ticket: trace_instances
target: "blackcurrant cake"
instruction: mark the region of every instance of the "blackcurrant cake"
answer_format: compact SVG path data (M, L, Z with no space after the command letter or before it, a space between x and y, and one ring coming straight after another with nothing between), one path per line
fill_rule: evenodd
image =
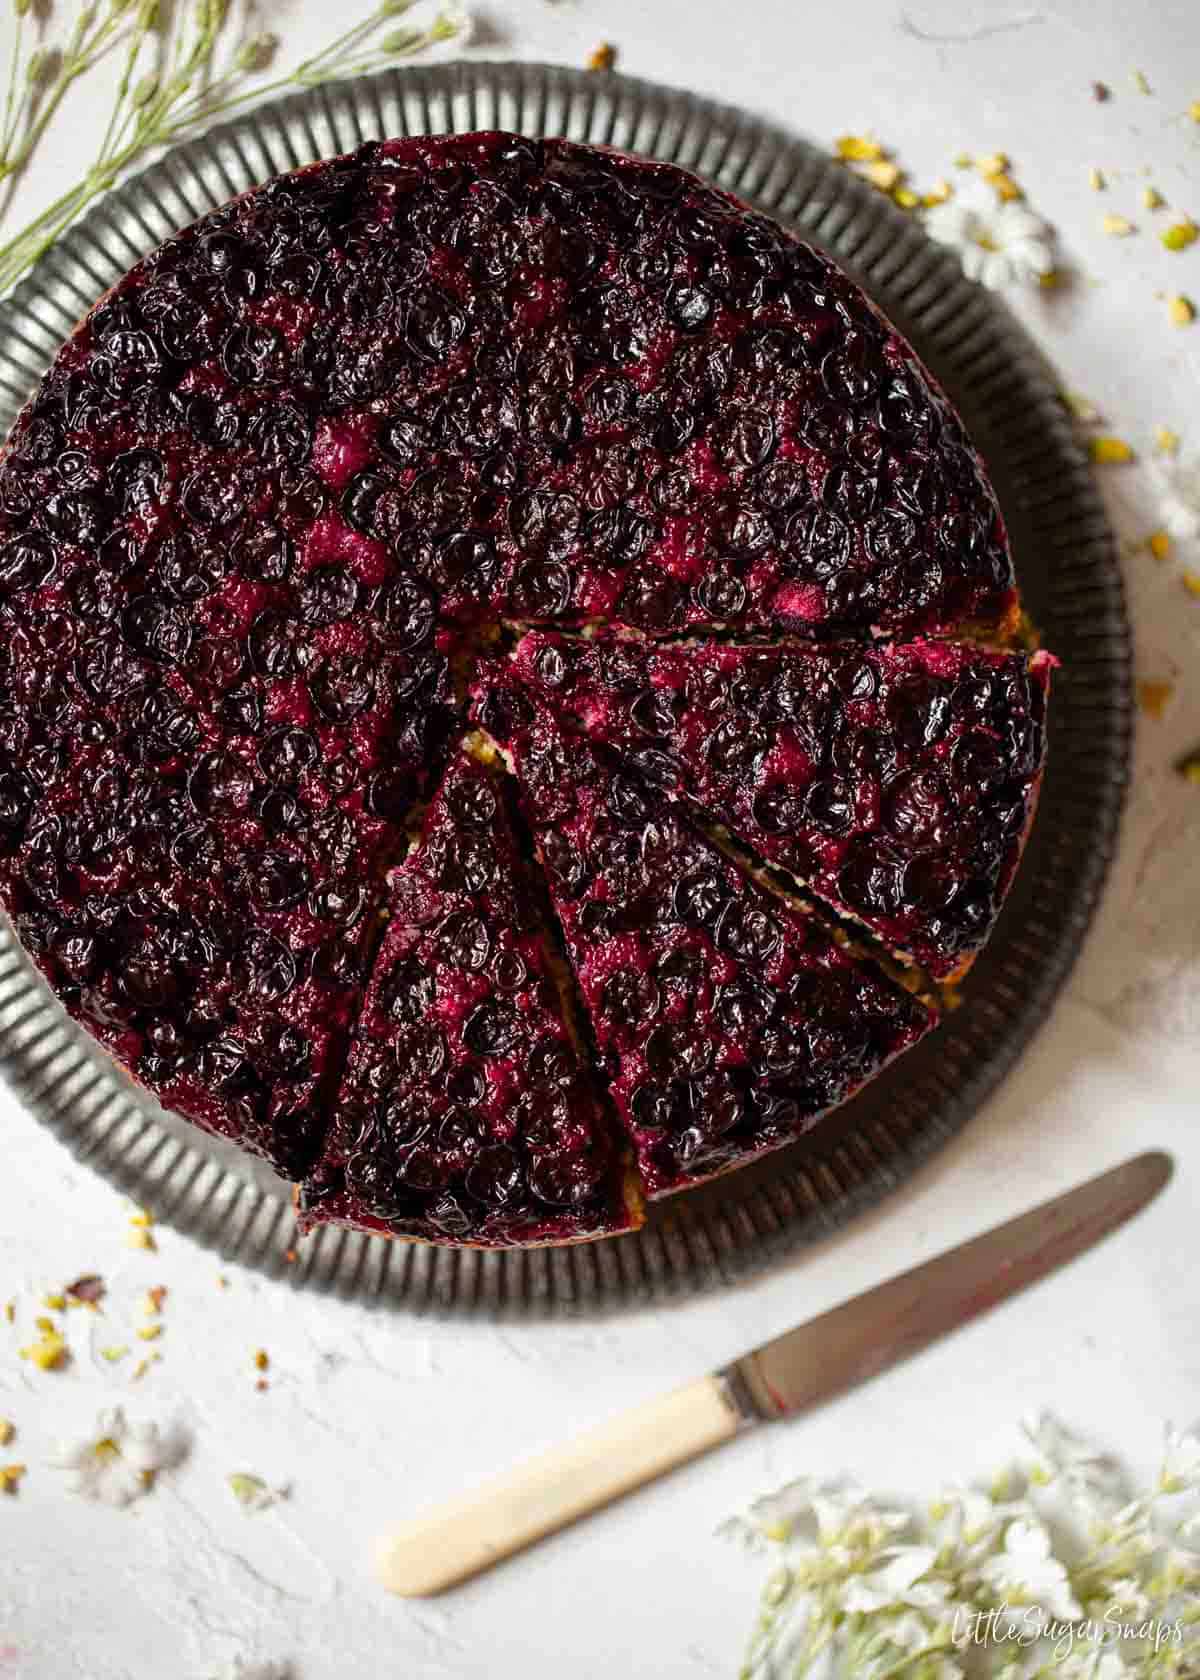
M490 133L379 142L274 180L200 219L139 263L82 321L14 426L0 460L0 902L64 1008L164 1106L259 1155L293 1183L301 1228L332 1222L422 1242L500 1246L574 1242L636 1227L648 1202L745 1163L805 1132L937 1024L938 987L963 975L993 931L1033 819L1043 768L1051 655L1028 652L1004 523L982 464L949 403L902 337L832 261L759 213L675 167L569 142Z

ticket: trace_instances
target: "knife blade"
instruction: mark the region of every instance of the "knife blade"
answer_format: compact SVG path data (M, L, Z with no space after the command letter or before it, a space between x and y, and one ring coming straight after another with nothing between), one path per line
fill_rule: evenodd
M378 1577L389 1590L407 1598L442 1592L751 1427L804 1411L878 1374L1056 1270L1119 1226L1153 1199L1171 1178L1172 1160L1164 1152L1148 1151L981 1235L836 1306L703 1378L643 1405L410 1523L380 1542L376 1558Z

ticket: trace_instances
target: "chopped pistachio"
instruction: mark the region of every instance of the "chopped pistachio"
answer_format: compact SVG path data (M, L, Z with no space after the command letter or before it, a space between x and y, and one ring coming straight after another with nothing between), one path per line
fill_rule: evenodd
M1191 218L1187 217L1167 228L1161 235L1161 241L1165 248L1174 252L1183 251L1192 245L1200 235L1200 229Z
M924 194L922 201L925 207L931 207L945 202L952 196L954 190L950 182L943 178L938 178L934 183L932 188Z
M126 1357L130 1351L128 1345L123 1344L105 1347L100 1350L101 1357L108 1363L116 1363Z
M67 1302L65 1296L60 1293L52 1293L42 1296L42 1304L51 1310L60 1312L66 1309Z
M901 178L901 169L893 160L881 159L866 164L861 171L863 177L880 190L884 192L890 192L899 185Z
M1106 181L1102 172L1097 168L1090 169L1088 178L1090 187L1095 191L1100 191L1105 189L1106 185Z
M920 203L919 195L907 187L898 187L892 195L894 201L901 209L910 210L917 208Z
M986 176L993 176L1002 174L1007 172L1010 166L1010 159L1007 153L997 152L980 157L977 161L977 167L980 173Z
M42 1320L38 1324L40 1334L38 1340L19 1350L20 1357L30 1360L39 1370L48 1371L60 1369L68 1357L68 1348L65 1339L52 1326L43 1330L42 1325L50 1322Z
M1159 425L1155 429L1155 447L1157 452L1164 455L1173 456L1177 454L1180 446L1180 435L1169 427Z
M5 1303L4 1310L4 1317L6 1322L10 1324L14 1324L15 1318L16 1304L15 1300L10 1300Z
M131 1374L131 1381L140 1381L152 1365L161 1361L161 1355L156 1349L138 1362Z
M1097 436L1089 440L1089 451L1092 461L1098 464L1118 464L1130 462L1135 459L1135 453L1131 446L1122 439L1112 436Z
M615 66L617 54L615 46L608 42L603 42L595 48L586 61L586 68L590 71L603 72L612 70Z
M1193 122L1200 124L1200 99L1191 102L1188 108L1188 115Z
M131 1228L126 1237L126 1246L131 1248L155 1252L156 1248L155 1240L151 1232L144 1228Z
M1168 531L1160 529L1150 535L1147 545L1150 552L1156 560L1162 560L1168 557L1171 549L1171 541Z
M154 1224L153 1214L144 1208L140 1208L130 1217L130 1225L137 1227L148 1227Z
M1001 202L1010 202L1018 200L1024 196L1022 188L1005 172L1001 171L987 176L988 183L995 191Z
M1161 719L1173 694L1175 684L1165 681L1140 681L1137 685L1138 702L1143 712L1149 717L1156 720Z
M0 1491L9 1494L16 1494L20 1479L26 1474L26 1466L22 1464L11 1464L0 1467Z
M7 1445L13 1438L15 1434L15 1425L9 1420L4 1418L0 1418L0 1445Z
M259 1477L246 1473L232 1473L227 1478L228 1484L234 1496L240 1503L249 1507L258 1507L269 1502L269 1490L266 1483Z
M1135 227L1126 217L1117 214L1109 213L1102 218L1102 228L1104 233L1112 237L1127 237L1135 233Z
M952 160L955 167L959 169L968 169L974 167L974 160L971 154L964 151L959 151Z
M142 1304L143 1313L152 1316L158 1315L162 1310L163 1302L168 1292L166 1286L156 1286L146 1291L143 1297Z
M143 1341L154 1341L162 1335L162 1324L154 1323L136 1329L136 1336Z
M1147 186L1143 192L1142 201L1145 208L1151 210L1160 208L1166 203L1163 196L1154 186Z
M1196 308L1189 298L1179 293L1168 298L1168 312L1171 323L1177 327L1183 327L1192 324L1196 317Z
M886 156L885 150L881 144L868 135L862 136L848 134L840 137L835 141L835 151L837 156L844 161L853 162L873 162L883 160Z
M1139 69L1132 73L1133 85L1138 92L1144 95L1150 95L1152 90L1148 81L1143 72Z

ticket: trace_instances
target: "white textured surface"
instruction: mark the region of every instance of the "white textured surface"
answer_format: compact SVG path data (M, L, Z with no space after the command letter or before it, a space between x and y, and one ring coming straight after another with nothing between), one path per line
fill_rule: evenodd
M30 1465L19 1497L0 1500L0 1676L52 1680L204 1676L235 1654L290 1660L298 1680L374 1677L733 1674L758 1583L754 1569L711 1535L715 1522L754 1493L802 1471L847 1468L886 1487L917 1492L951 1469L966 1474L1008 1454L1019 1412L1046 1403L1136 1461L1151 1456L1159 1418L1192 1421L1200 1403L1200 1329L1194 1259L1200 1199L1200 794L1170 774L1171 759L1200 740L1199 607L1178 581L1182 554L1161 566L1141 555L1126 562L1143 676L1177 681L1166 718L1142 725L1133 804L1107 905L1065 999L1002 1094L912 1185L847 1232L748 1288L599 1324L525 1327L447 1326L295 1295L232 1269L221 1292L215 1258L164 1230L155 1256L123 1246L126 1212L110 1189L72 1161L15 1103L3 1101L4 1175L0 1198L0 1300L17 1295L26 1324L37 1294L93 1269L110 1280L106 1318L70 1315L77 1355L68 1371L43 1376L15 1357L20 1336L0 1322L0 1410L21 1432L0 1458ZM1200 449L1200 327L1172 332L1156 292L1185 290L1200 302L1200 250L1168 256L1140 205L1146 167L1171 204L1200 218L1200 130L1182 114L1200 94L1200 18L1192 0L1133 7L1107 0L868 0L823 10L783 0L582 0L557 6L527 0L488 8L483 51L580 63L601 37L618 43L624 70L714 94L821 139L872 126L927 185L960 149L1009 151L1036 207L1057 224L1082 281L1068 293L1029 294L1018 307L1073 389L1084 390L1145 453L1154 424L1169 423ZM385 1599L368 1577L369 1541L391 1521L634 1401L700 1372L767 1335L1150 1143L1176 1152L1178 1177L1154 1209L1066 1273L809 1420L756 1434L444 1600L419 1606ZM192 1443L186 1461L127 1513L75 1501L43 1462L55 1440L115 1396L134 1414L181 1424ZM30 214L76 175L80 135L95 130L104 101L84 91L19 196ZM162 1363L135 1387L92 1349L131 1338L141 1291L168 1284ZM1155 523L1146 476L1136 467L1107 475L1123 533L1141 537ZM278 22L297 57L326 38L330 9L319 0L288 0ZM293 1484L290 1500L255 1515L237 1506L224 1483L234 1469ZM1127 213L1144 231L1120 242L1098 230L1104 209ZM255 1392L252 1350L270 1350L270 1390ZM0 26L0 66L6 62L13 24L7 8ZM1086 187L1093 165L1112 183L1103 197ZM1094 78L1112 85L1110 103L1091 101ZM1153 98L1133 91L1134 67L1149 77Z

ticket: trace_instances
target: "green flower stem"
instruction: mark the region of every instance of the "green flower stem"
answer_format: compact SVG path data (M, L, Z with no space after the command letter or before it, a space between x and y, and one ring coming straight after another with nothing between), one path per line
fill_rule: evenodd
M454 28L441 12L427 29L378 38L381 27L406 13L415 0L380 0L372 12L286 74L262 78L266 58L258 39L237 41L231 63L218 67L217 56L233 11L228 0L179 0L162 22L153 0L104 0L82 5L52 73L29 76L33 57L22 52L25 11L18 8L18 28L0 127L0 219L9 208L16 183L55 118L69 89L113 49L125 48L116 95L96 155L80 182L48 205L18 233L0 245L0 296L7 292L99 195L145 154L270 95L292 88L314 86L333 77L361 75L453 36ZM155 47L148 65L145 54L151 39Z
M13 55L11 61L5 101L2 137L0 141L0 160L7 174L9 149L15 137L18 115L16 95L26 19L26 15L23 11L18 16Z

